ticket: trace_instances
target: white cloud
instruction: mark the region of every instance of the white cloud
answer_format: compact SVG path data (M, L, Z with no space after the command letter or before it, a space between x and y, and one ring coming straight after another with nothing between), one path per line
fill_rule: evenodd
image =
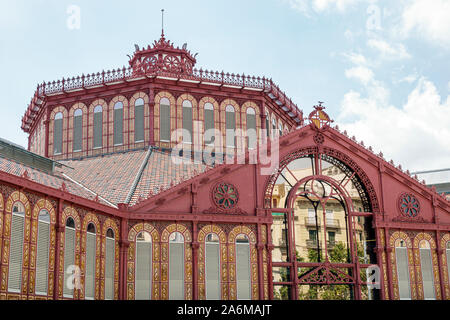
M345 74L347 78L352 78L356 79L360 81L365 85L366 85L373 80L374 75L372 70L366 67L362 66L357 66L359 67L354 67L345 71Z
M390 60L405 59L411 58L411 55L407 51L403 44L392 45L385 41L380 39L371 39L367 41L368 47L378 50L381 54L382 58Z
M449 34L450 30L450 1L446 0L414 0L404 9L402 17L401 30L405 35L418 34L433 42L443 46L450 47L450 38Z
M347 130L350 135L355 135L359 140L363 140L366 146L371 145L376 150L382 151L387 160L393 159L396 164L402 164L403 169L415 170L434 169L447 167L450 162L450 126L450 94L444 103L434 84L425 78L421 78L416 87L409 95L407 101L402 107L398 108L389 103L388 96L381 97L378 93L383 92L389 94L388 90L375 81L372 90L368 90L368 94L365 98L359 92L351 91L346 94L341 104L341 113L337 120L341 128Z
M313 0L313 4L312 4L315 11L319 12L334 8L335 8L340 12L345 12L347 8L348 7L352 6L361 1L362 0Z
M352 52L350 53L343 53L343 56L352 63L359 66L366 65L368 64L368 62L366 58L361 54Z

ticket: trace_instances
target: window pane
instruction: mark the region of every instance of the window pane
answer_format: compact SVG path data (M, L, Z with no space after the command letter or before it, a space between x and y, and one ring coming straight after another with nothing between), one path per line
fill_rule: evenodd
M135 142L144 141L144 103L143 99L139 99L136 101L135 108Z
M183 141L186 142L192 142L192 125L193 127L192 120L192 107L188 106L183 103L183 129L188 131L190 133L188 134L186 133L183 137Z
M22 263L23 259L22 254L23 249L24 231L24 217L21 215L12 214L11 229L10 257L9 272L8 283L8 287L9 291L20 292L21 288L22 274Z
M114 275L115 253L115 240L107 237L106 240L106 254L105 261L106 259L105 272L105 299L110 300L114 299Z
M228 112L227 110L226 115L226 130L227 128L226 135L226 146L233 147L235 147L235 132L236 126L235 113L233 112Z
M252 149L256 148L256 115L247 113L247 129L248 143L248 147Z
M103 114L101 110L100 112L98 112L94 113L94 148L98 148L102 147L102 130L103 118L102 120Z
M64 260L64 272L63 295L66 297L73 297L73 289L69 289L67 285L68 276L72 276L67 273L69 266L75 265L75 230L66 226L65 231L65 237Z
M220 291L220 280L219 245L218 243L205 243L205 250L206 252L205 257L206 279L206 300L218 300L221 298Z
M169 141L170 141L170 106L167 104L163 104L163 102L161 99L160 110L160 140Z
M63 125L63 119L55 119L54 122L54 154L58 154L62 153L62 145Z
M123 109L121 108L119 109L115 109L114 112L114 145L119 145L123 143Z
M151 300L151 289L152 257L152 243L138 240L136 243L136 256L135 279L135 300Z
M436 299L435 295L434 280L432 262L431 253L431 249L424 249L420 248L420 254L422 274L423 283L424 299Z
M184 243L178 243L174 242L169 244L169 300L184 300Z
M246 299L248 300L251 299L251 283L250 260L250 248L248 243L236 243L236 268L237 290L237 299L241 300Z
M204 115L205 131L206 133L207 130L214 129L214 110L208 109L206 109L206 104L205 106ZM204 141L206 142L204 143L209 144L213 143L214 139L214 137L210 137L210 138Z
M73 122L74 120L74 124L73 131L74 129L73 136L73 151L81 151L82 149L82 115L78 116L75 116Z
M398 281L399 287L400 299L411 299L410 283L409 274L408 259L407 252L407 248L400 247L395 248L396 256L397 269Z
M94 299L95 293L95 265L96 243L96 235L88 232L86 240L86 261L85 284L85 295L86 299Z
M36 275L35 290L36 294L42 294L47 295L48 289L48 269L49 257L50 235L50 225L48 222L44 222L39 219L38 226L37 256L36 257Z

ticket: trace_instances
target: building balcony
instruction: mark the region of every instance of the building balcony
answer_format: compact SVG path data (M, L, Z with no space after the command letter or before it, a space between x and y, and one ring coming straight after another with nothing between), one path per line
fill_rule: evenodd
M318 242L317 244L317 240L312 239L308 239L307 238L306 243L307 248L317 248ZM332 240L328 240L327 242L327 246L329 250L330 249L332 248L336 245L336 241ZM321 245L320 243L321 247L322 247L322 242Z
M314 217L305 217L305 225L308 226L316 227L316 218ZM317 223L320 227L321 220L319 219L318 218Z
M328 219L327 217L326 222L326 227L329 228L335 228L339 229L340 227L340 221L337 219Z

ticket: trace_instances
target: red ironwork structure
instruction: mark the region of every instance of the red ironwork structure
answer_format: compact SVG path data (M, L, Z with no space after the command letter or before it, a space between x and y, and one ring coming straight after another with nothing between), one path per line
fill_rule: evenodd
M320 102L305 124L301 112L271 80L195 69L196 59L184 48L176 48L163 37L151 47L137 50L130 61L130 67L39 85L23 119L22 127L30 136L30 149L50 158L59 159L59 163L28 153L26 161L0 152L0 299L138 299L144 296L153 299L170 299L177 293L188 299L238 299L245 296L254 299L403 299L450 299L449 269L450 233L450 202L411 175L366 147L335 127ZM261 173L271 165L262 162L250 163L255 151L246 150L242 162L207 165L202 163L176 164L159 139L157 123L159 101L165 97L178 110L170 117L175 129L184 99L190 101L195 119L203 122L201 107L208 102L214 107L218 128L224 128L225 107L232 104L240 113L240 124L244 126L243 116L250 107L256 109L258 129L267 129L266 116L287 128L279 140L264 139L256 151L267 150L268 155L279 153L279 161L269 176ZM112 131L112 106L119 101L126 108L139 98L143 99L146 118L144 143L125 142L121 149L109 144L109 135ZM108 142L97 154L91 146L92 122L90 118L96 105L105 106L103 141ZM67 146L74 139L70 132L74 106L85 111L82 123L84 144L81 153L72 152ZM50 152L54 122L56 112L65 113L63 144L66 148L59 157ZM69 262L80 267L81 285L73 290L66 289L67 266ZM40 213L48 211L48 251L42 251L42 241ZM124 132L132 132L133 112L128 112L123 127ZM314 237L305 241L302 231L308 227ZM140 272L144 259L150 267L147 274ZM304 226L302 215L306 208L311 213ZM377 276L375 289L369 276L372 270ZM211 254L217 255L218 265L210 265ZM211 268L217 271L218 277L211 283ZM280 201L273 201L276 192L285 194ZM337 229L343 245L334 240ZM308 247L307 255L300 254L304 244ZM183 254L171 256L171 250L180 250ZM31 143L41 142L40 150ZM172 268L182 265L182 272ZM93 263L95 271L88 269Z

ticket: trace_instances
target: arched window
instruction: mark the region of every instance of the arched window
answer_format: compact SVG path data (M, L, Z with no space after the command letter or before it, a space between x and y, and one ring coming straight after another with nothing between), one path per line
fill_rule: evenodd
M78 109L74 111L73 126L73 152L77 152L82 150L82 122L83 114L82 109Z
M94 120L93 136L94 134L93 141L93 147L96 148L100 148L102 147L102 143L103 123L103 113L102 106L99 105L94 108L94 117L93 122Z
M114 300L114 281L115 259L115 238L114 233L112 229L108 229L106 235L106 243L105 266L105 300Z
M423 287L424 296L425 300L436 300L434 283L433 266L431 252L431 248L429 242L425 240L423 240L419 243L419 247L421 264Z
M170 119L170 103L169 99L163 97L160 101L160 140L162 141L166 141L166 142L170 141L171 130Z
M184 300L184 238L182 234L178 232L170 234L169 241L169 300Z
M42 209L39 214L38 221L37 251L36 256L36 266L35 289L35 293L38 295L48 295L48 266L49 260L50 238L50 215L48 211L44 209Z
M63 114L60 112L55 115L54 122L54 134L53 132L54 138L54 155L62 154L63 134Z
M205 243L205 265L206 297L207 300L217 300L221 299L220 280L220 248L219 239L216 234L211 233L206 236Z
M399 290L400 300L411 300L411 292L409 270L408 256L406 244L404 240L398 239L395 245L396 263Z
M276 122L275 118L272 118L272 138L275 138L275 136L277 133Z
M93 300L95 296L95 282L96 248L96 229L94 223L89 223L87 227L86 242L86 260L85 269L86 267L85 274L85 299L89 300Z
M268 113L266 113L266 117L265 121L267 133L267 137L270 137L270 118Z
M241 234L236 237L236 271L237 293L237 300L251 300L251 279L250 256L250 246L248 236Z
M73 286L71 289L68 285L68 279L71 275L73 280L72 284L75 285L76 281L76 277L72 277L76 272L75 267L74 269L75 263L75 244L76 238L75 223L72 217L69 217L66 221L65 231L64 264L64 275L63 292L63 296L67 298L73 298Z
M279 136L281 137L283 134L283 127L281 123L279 123Z
M135 115L134 113L135 121L135 142L140 142L144 141L144 99L140 98L136 100L135 105Z
M8 290L11 292L20 292L22 283L22 275L23 253L24 228L25 210L23 204L18 202L13 205L11 224L11 237L9 259L10 259L9 264Z
M235 141L235 134L236 126L235 111L234 107L232 105L228 105L226 108L226 146L229 147L234 147L236 146Z
M183 135L183 142L190 143L192 143L193 122L192 115L192 103L188 100L184 100L182 106L182 120L184 132Z
M205 135L205 144L213 144L214 142L214 135L212 134L207 134L205 133L209 130L214 129L214 108L212 103L205 103L204 108L204 115Z
M123 144L123 103L121 102L117 102L114 106L114 145L119 145Z
M248 108L247 111L246 119L247 127L247 140L248 138L247 144L249 149L253 149L256 148L256 140L257 136L256 131L256 114L254 109L252 108Z
M150 235L146 232L141 232L136 239L136 245L135 268L135 300L151 300L152 284L152 240Z

